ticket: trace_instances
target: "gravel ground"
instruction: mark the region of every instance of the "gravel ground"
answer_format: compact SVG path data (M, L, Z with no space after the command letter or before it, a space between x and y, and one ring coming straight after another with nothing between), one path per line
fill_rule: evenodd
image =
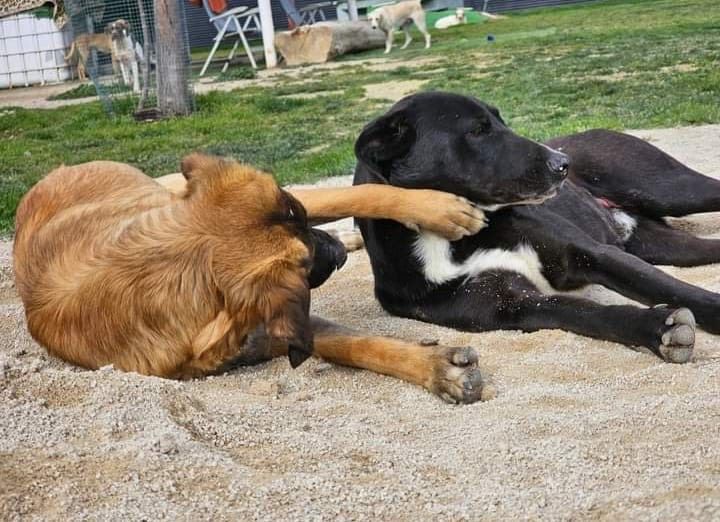
M25 333L23 313L12 284L10 243L0 243L0 520L130 520L151 519L276 520L321 519L464 520L512 518L639 520L720 518L720 347L717 337L699 333L695 361L679 367L612 343L596 341L553 329L534 333L498 332L472 335L386 315L372 297L372 278L365 252L351 253L347 266L314 295L314 312L348 325L412 339L435 337L448 344L471 344L479 349L481 366L500 394L493 401L453 408L419 388L385 377L310 360L294 372L284 359L203 380L182 383L107 370L83 371L48 356ZM637 132L700 170L720 177L720 126ZM678 277L720 292L720 266L669 270ZM703 234L720 235L719 215L706 215L683 221L682 225ZM621 299L607 291L591 287L587 292L609 303Z

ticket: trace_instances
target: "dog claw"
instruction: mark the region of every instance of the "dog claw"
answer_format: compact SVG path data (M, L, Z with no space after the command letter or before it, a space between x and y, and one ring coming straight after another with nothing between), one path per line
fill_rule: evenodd
M448 394L448 393L443 392L439 395L441 399L450 404L457 404L458 402L455 398Z
M415 232L420 232L420 228L417 224L409 222L406 222L402 223L405 227Z
M454 365L463 367L472 364L476 364L478 361L478 357L477 352L473 349L469 347L459 349L454 353L452 357L452 361Z
M674 312L666 319L665 324L671 326L677 323L682 324L690 325L695 329L696 323L694 316L690 310L686 308L680 308Z

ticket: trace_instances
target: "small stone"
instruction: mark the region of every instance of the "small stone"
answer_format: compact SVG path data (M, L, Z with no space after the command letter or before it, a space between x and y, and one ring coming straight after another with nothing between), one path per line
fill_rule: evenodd
M276 386L277 390L277 394L281 394L283 395L287 394L292 391L292 386L287 376L281 376L277 379Z
M269 380L258 380L249 387L248 392L253 395L272 396L277 396L279 392L278 384Z
M439 339L435 338L424 338L420 340L419 344L422 346L435 346L439 345Z
M298 392L293 395L293 399L298 402L302 402L312 400L313 397L311 393L306 391L300 391L302 392Z
M162 436L155 441L153 445L153 449L163 454L174 454L179 452L178 447L176 441L170 436L166 435Z
M496 386L492 384L485 384L481 391L481 401L488 401L496 398L498 393Z
M329 363L325 362L321 362L315 366L314 370L313 370L315 374L320 374L325 372L333 367L333 365Z

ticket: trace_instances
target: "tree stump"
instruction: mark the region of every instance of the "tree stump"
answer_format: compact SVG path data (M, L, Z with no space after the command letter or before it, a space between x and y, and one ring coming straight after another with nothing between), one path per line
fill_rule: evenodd
M154 5L156 40L156 55L157 93L159 109L164 116L174 116L191 114L192 109L192 96L189 84L190 62L189 50L186 38L184 16L180 0L155 0ZM148 60L149 56L144 57Z
M379 30L375 30L366 22L324 22L308 26L302 26L290 31L278 32L275 36L275 45L280 54L284 57L286 64L291 66L310 63L323 63L343 54L384 47L385 43L385 33Z

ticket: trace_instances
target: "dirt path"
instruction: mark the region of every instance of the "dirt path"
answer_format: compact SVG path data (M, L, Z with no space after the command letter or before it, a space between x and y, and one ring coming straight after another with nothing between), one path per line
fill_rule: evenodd
M720 515L720 340L702 332L698 337L696 362L682 366L665 364L653 357L613 344L554 330L533 333L501 332L474 335L387 316L372 297L372 276L365 252L351 254L347 266L314 295L314 312L346 324L414 339L436 337L445 343L479 348L482 368L500 391L495 401L453 408L418 388L386 377L310 361L294 372L285 359L194 382L181 383L110 371L81 371L50 357L25 334L22 310L12 287L9 243L0 243L0 520L212 519L225 520L390 519L394 520L567 519L643 520L674 519L717 520ZM720 126L638 132L692 165L720 177ZM674 275L720 292L720 265L670 270ZM697 230L720 236L720 221L716 214L692 219ZM609 303L620 298L597 287L588 291Z
M193 85L193 91L197 94L203 94L212 91L227 91L254 86L263 86L270 87L288 80L302 82L315 71L332 71L340 68L364 66L371 70L381 70L398 66L393 64L396 60L383 57L330 62L291 68L258 69L255 78L251 79L235 80L216 82L213 76L198 78ZM92 102L97 100L97 96L86 97L67 100L47 100L51 96L61 94L87 82L69 81L59 84L25 87L18 87L10 89L0 89L0 108L11 107L21 107L29 109L49 109ZM419 58L412 61L413 66L418 67L436 62L433 58L425 59Z

